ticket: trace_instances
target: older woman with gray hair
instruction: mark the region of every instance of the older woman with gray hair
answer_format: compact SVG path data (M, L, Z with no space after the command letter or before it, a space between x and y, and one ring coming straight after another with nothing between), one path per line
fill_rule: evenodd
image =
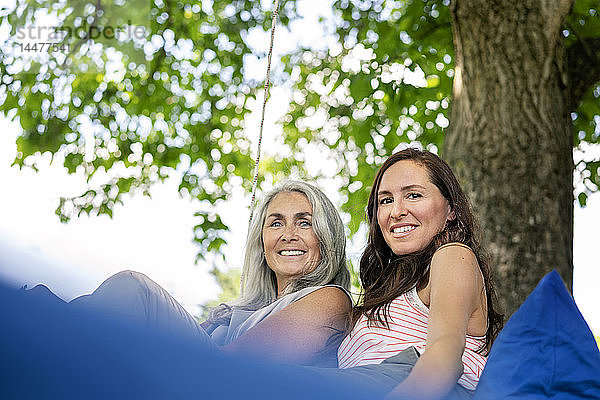
M204 342L213 349L266 357L274 361L296 363L306 365L335 366L337 345L341 341L347 315L352 306L348 292L350 277L346 264L344 227L337 211L329 199L316 186L300 181L285 181L267 194L257 208L249 230L245 251L240 297L229 304L222 304L214 309L206 322L200 324L165 290L143 274L132 271L122 271L106 280L94 293L74 299L71 303L81 307L120 316L152 328L193 337Z

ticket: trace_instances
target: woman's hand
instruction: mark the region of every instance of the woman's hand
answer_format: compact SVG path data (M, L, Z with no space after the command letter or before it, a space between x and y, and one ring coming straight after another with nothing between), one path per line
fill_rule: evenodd
M329 340L334 334L345 329L346 316L351 307L351 302L346 293L338 287L323 287L305 296L265 319L228 345L221 347L225 351L258 356L279 362L302 364L312 364L326 348Z
M386 398L391 399L441 399L451 392L463 372L462 358L468 328L485 333L486 326L485 309L485 294L482 275L475 256L471 250L460 246L449 246L441 249L433 255L430 270L430 280L428 285L422 292L426 296L429 292L429 299L424 299L425 304L429 303L429 316L426 349L405 381L398 385Z

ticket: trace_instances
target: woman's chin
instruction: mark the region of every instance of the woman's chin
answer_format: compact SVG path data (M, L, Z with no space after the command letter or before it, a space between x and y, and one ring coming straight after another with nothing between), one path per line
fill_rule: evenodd
M415 254L421 251L426 247L413 244L405 244L407 245L397 246L390 246L391 249L393 253L397 256L405 256Z

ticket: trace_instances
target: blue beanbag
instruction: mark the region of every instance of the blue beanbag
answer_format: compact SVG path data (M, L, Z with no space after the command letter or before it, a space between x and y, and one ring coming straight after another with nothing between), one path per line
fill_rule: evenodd
M590 330L557 272L553 271L544 277L515 314L511 317L493 345L473 400L516 399L600 399L600 353Z
M166 334L120 320L86 313L68 306L60 301L51 301L43 296L30 296L5 287L0 283L0 399L61 399L84 399L88 400L125 399L163 400L168 399L290 399L294 400L331 399L357 400L371 398L359 387L335 385L305 369L288 365L273 365L266 362L217 354L191 340Z

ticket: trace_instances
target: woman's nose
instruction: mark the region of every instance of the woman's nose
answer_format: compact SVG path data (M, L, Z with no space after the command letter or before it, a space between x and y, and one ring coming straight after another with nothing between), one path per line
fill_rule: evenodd
M407 210L403 201L401 200L395 200L392 206L391 213L390 212L391 217L395 219L400 218L407 215Z
M288 241L297 240L297 234L296 227L295 225L291 225L286 227L285 226L281 239L284 241Z

